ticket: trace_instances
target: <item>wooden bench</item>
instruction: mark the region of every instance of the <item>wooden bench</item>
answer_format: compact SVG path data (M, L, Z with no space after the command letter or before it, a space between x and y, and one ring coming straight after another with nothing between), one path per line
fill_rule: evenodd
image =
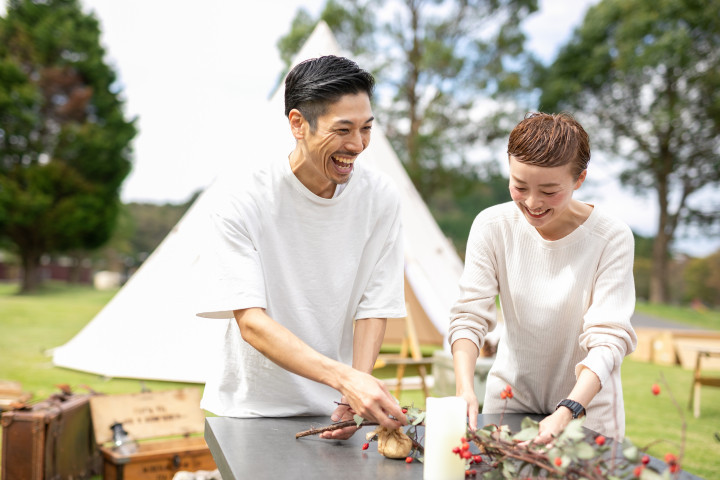
M700 400L701 386L707 386L720 387L720 377L716 376L702 376L702 360L705 358L716 357L720 357L720 348L714 347L696 347L697 354L696 363L693 376L693 384L691 388L690 399L688 408L692 408L694 417L699 419L700 413Z

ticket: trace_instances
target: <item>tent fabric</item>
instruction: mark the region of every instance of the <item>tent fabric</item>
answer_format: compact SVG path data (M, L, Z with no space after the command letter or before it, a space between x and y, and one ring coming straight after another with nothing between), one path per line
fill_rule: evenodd
M109 377L135 378L200 383L205 381L206 359L213 354L227 326L227 321L198 318L194 314L194 299L200 294L204 234L209 230L209 212L217 194L223 188L242 188L249 179L248 170L262 160L288 154L295 145L283 113L283 87L273 95L265 112L250 112L258 115L257 130L239 133L242 157L230 159L228 171L203 192L170 233L107 305L73 339L53 350L53 361L56 366L90 372ZM443 234L416 190L377 121L373 128L371 143L359 160L389 175L397 184L401 194L405 257L406 301L414 319L420 342L427 344L445 344L450 308L458 294L458 282L464 266L453 246ZM321 21L296 57L296 61L328 54L342 54L328 26ZM385 339L386 343L400 343L405 332L398 322L390 322ZM287 143L277 141L287 131Z

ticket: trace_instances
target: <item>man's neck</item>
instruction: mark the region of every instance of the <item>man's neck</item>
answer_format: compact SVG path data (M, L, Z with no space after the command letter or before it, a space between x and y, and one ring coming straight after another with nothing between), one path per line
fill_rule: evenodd
M303 185L314 194L323 198L332 198L335 192L336 186L335 184L320 177L309 162L304 161L305 157L300 149L296 148L289 156L289 162L292 172Z

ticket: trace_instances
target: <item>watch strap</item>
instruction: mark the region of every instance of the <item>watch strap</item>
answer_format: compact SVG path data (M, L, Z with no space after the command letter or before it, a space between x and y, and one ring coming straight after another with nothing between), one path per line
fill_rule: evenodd
M576 419L586 414L585 408L580 403L573 400L567 399L562 399L556 406L556 410L562 406L566 407L571 410L573 419Z

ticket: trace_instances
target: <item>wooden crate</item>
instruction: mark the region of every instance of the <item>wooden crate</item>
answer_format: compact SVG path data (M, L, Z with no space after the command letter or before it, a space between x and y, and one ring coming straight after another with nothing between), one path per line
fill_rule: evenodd
M177 390L121 395L96 396L91 399L91 408L94 430L103 458L103 480L171 480L177 471L213 470L217 468L202 434L204 427L204 415L200 407L200 390L195 387ZM138 442L137 450L129 454L123 454L116 450L112 441L112 426L120 422L130 437Z
M0 380L0 411L7 409L11 409L12 404L20 404L28 401L32 397L31 393L23 391L22 386L19 382L4 380Z

